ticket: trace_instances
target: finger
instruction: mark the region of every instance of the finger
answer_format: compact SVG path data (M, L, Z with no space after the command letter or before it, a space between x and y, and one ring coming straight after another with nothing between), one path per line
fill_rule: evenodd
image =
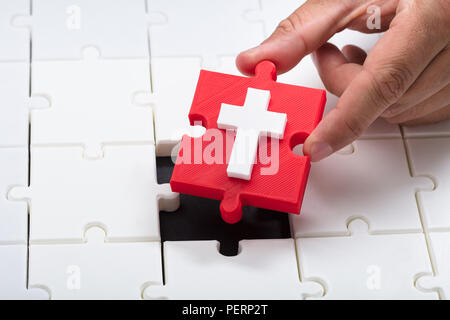
M289 70L293 67L306 55L314 51L328 40L333 34L342 29L354 18L355 13L362 4L357 1L332 1L326 2L322 0L311 0L306 2L289 16L281 22L271 36L267 39L259 46L246 51L242 53L237 57L236 62L238 69L243 73L251 76L257 63L263 60L270 60L276 64L278 73L283 73Z
M382 115L383 117L388 118L396 117L398 115L402 114L411 107L424 101L441 90L450 83L450 47L446 47L443 51L438 54L422 73L415 82L399 100L398 102L388 108Z
M313 60L320 76L327 90L337 96L341 96L349 84L362 69L361 65L349 62L348 58L335 46L330 43L326 43L313 53Z
M367 57L367 53L362 49L357 46L353 45L347 45L343 47L342 52L348 61L348 62L362 65Z
M421 118L429 114L441 109L447 105L450 101L450 85L447 86L434 95L415 105L409 109L398 115L390 118L386 118L387 121L391 123L396 124L407 122L416 119Z
M407 126L411 126L425 124L437 123L438 122L448 120L450 119L450 104L445 107L439 110L429 114L421 118L416 119L408 121L404 123L402 123L402 125Z
M427 10L436 11L431 4L428 8L420 0L402 8L392 23L390 29L382 36L366 58L363 68L345 90L334 109L323 119L307 139L304 145L304 153L310 156L312 161L319 161L350 143L359 137L368 126L389 106L396 102L401 97L430 62L447 44L442 42L443 35L427 30L434 30L436 20L434 16L429 16Z

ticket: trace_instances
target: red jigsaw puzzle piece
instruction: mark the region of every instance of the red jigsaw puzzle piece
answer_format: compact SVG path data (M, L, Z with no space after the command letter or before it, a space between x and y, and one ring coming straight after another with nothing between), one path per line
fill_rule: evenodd
M285 84L276 83L276 67L271 61L263 61L256 66L255 77L243 77L202 70L199 77L195 94L189 114L191 124L200 122L207 130L203 136L197 138L183 137L180 150L170 183L173 191L212 199L221 200L220 211L224 220L229 223L236 223L242 218L242 205L247 205L290 213L299 214L310 168L310 160L308 156L297 156L292 151L292 147L303 143L322 118L326 99L326 91ZM217 128L217 121L222 103L243 107L248 88L269 90L271 95L268 111L283 113L287 115L287 121L283 138L274 142L271 138L259 139L258 152L264 147L270 157L257 157L250 181L227 177L227 166L235 134ZM273 161L278 161L278 170L273 174L267 174L277 164ZM275 147L279 143L279 157L276 153L276 148L271 152L272 143ZM272 159L271 163L263 163L268 159Z

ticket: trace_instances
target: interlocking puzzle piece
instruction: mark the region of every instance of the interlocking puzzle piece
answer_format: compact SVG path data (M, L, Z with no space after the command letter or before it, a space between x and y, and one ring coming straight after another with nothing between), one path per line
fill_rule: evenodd
M218 241L174 241L164 242L164 255L165 287L149 285L144 293L145 298L160 299L260 299L303 299L308 296L322 295L323 289L319 283L300 279L295 251L295 242L291 239L276 239L272 240L244 240L240 242L240 251L238 255L230 257L219 254Z
M146 13L145 2L141 0L116 0L112 2L108 0L33 0L33 11L32 16L28 15L19 16L14 21L16 25L28 26L32 29L33 39L32 45L33 61L69 59L79 59L82 55L82 49L88 46L95 46L101 53L102 57L109 58L149 58L147 31L148 19Z
M27 185L28 181L28 152L27 148L0 148L0 190L1 194L0 199L0 244L4 243L27 244L28 222L28 212L26 203L16 203L7 200L7 194L12 187L20 185Z
M11 245L0 244L0 300L33 299L49 299L47 292L38 288L33 288L27 289L27 244L17 244Z
M127 242L121 243L105 241L105 232L99 228L92 228L86 231L86 239L80 243L52 244L35 244L30 246L30 259L29 280L30 286L44 288L48 291L51 299L142 299L142 289L151 284L162 284L161 242Z
M407 144L410 157L411 166L413 174L417 176L429 176L435 183L436 188L431 192L421 192L417 195L421 206L421 210L427 229L432 230L450 229L450 201L449 197L450 193L450 138L436 138L434 139L407 139Z
M193 57L171 57L151 58L152 88L152 95L140 95L136 96L136 101L142 104L150 104L153 108L155 120L155 130L156 152L157 156L170 156L174 147L179 144L183 135L188 134L192 136L201 135L204 131L202 127L191 128L188 117L189 110L195 91L195 87L201 68L201 59ZM233 57L224 57L220 59L220 65L215 71L234 74L238 74Z
M185 1L181 0L166 1L162 0L146 0L150 17L150 50L153 57L202 57L202 67L211 67L217 65L219 56L235 56L241 51L259 43L263 40L263 31L261 23L252 23L244 19L243 13L248 10L258 8L257 0L191 0L189 6L195 9L195 24L191 14L187 14Z
M405 137L439 137L446 136L446 137L450 136L450 120L446 120L436 123L423 125L411 126L403 126L403 130Z
M350 222L349 229L351 235L345 236L314 238L315 237L297 239L297 250L301 273L307 278L318 279L324 283L326 299L437 299L437 295L433 293L423 293L415 289L415 280L424 273L431 272L431 266L424 235L420 233L416 234L386 234L372 235L368 234L368 226L364 221L357 219Z
M82 158L83 150L79 147L32 147L31 152L31 182L29 188L19 187L11 189L9 199L30 200L30 242L64 242L81 240L85 230L92 226L100 226L106 230L108 239L119 240L159 240L159 210L172 211L177 209L179 204L178 194L171 192L169 184L157 185L154 145L131 145L109 146L105 148L104 158L100 160L87 160Z
M429 235L431 243L432 256L435 264L436 276L424 275L417 280L416 286L421 290L438 291L441 298L442 299L450 300L450 232L431 232Z
M13 63L0 63L0 95L1 99L0 106L0 147L28 147L29 111L29 73L30 67L29 63L15 62Z
M31 111L31 145L52 145L77 144L85 146L85 158L100 158L102 153L101 148L104 143L154 143L153 126L153 115L151 107L134 104L133 97L137 94L150 93L149 61L145 59L116 60L100 59L97 50L93 48L86 48L85 53L85 59L78 61L64 61L34 62L33 67L32 80L33 96L44 97L48 98L50 107Z
M180 151L170 183L173 191L222 200L220 208L223 219L231 224L239 221L242 215L242 206L246 205L299 214L310 166L309 157L300 157L292 153L292 147L302 143L321 119L326 98L325 91L277 83L274 63L265 61L257 65L255 78L247 78L201 70L196 92L189 114L191 124L199 120L207 130L203 136L198 138L183 137ZM272 94L268 111L287 114L287 122L283 139L260 139L258 148L260 156L253 168L251 181L227 177L228 160L232 149L233 133L217 128L217 121L222 103L243 107L248 88L267 90Z
M2 0L0 3L0 39L2 43L0 47L0 61L16 61L27 62L29 61L30 47L30 33L28 29L15 27L13 23L14 18L19 15L30 15L30 0Z
M290 216L293 229L295 236L345 234L347 230L346 224L356 217L361 217L368 221L373 232L399 231L420 232L422 228L420 217L415 195L419 190L430 190L434 189L434 183L428 177L411 177L409 170L403 143L401 139L387 139L385 140L359 140L353 143L354 150L351 154L345 150L313 165L307 191L300 216Z

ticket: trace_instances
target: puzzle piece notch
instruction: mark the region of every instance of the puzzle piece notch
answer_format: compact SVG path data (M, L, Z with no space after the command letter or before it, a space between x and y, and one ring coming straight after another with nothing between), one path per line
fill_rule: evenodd
M418 192L418 198L426 228L431 231L450 230L450 202L447 195L450 194L450 166L449 162L450 156L450 137L442 138L407 139L406 143L409 156L412 173L415 176L424 176L432 179L435 183L435 188L430 192Z
M87 229L85 239L82 243L60 244L34 244L30 246L30 286L44 288L50 293L51 299L142 299L142 288L155 283L162 284L161 254L159 242L126 242L120 243L107 241L105 231L97 227ZM121 276L116 279L117 274Z
M82 58L82 49L87 46L96 46L105 58L140 59L149 57L147 30L147 18L144 1L138 0L116 0L112 6L109 0L98 0L94 2L87 0L34 0L33 5L33 15L26 14L15 17L14 24L18 26L27 27L32 30L33 36L32 48L34 61L71 60L76 60ZM53 43L60 44L55 47ZM123 29L123 25L128 26Z
M192 139L185 136L182 141L178 160L171 181L172 190L197 196L203 196L222 201L220 207L223 219L229 223L237 223L242 215L242 204L268 209L298 214L309 171L309 157L298 157L291 151L294 146L302 143L320 120L326 99L325 91L277 83L274 80L276 73L275 65L269 61L264 61L257 65L256 76L252 78L241 77L202 70L199 79L189 115L190 122L200 121L207 130L204 137ZM229 178L226 173L226 169L234 138L230 132L216 128L221 104L243 105L248 87L264 90L269 90L272 95L269 111L287 114L287 122L284 139L278 143L278 139L267 139L259 144L259 150L262 156L254 166L252 179L248 181ZM213 142L206 144L202 141Z
M431 255L435 268L436 274L434 275L431 273L425 274L418 278L416 284L417 289L427 292L439 292L441 299L450 300L450 232L430 232L429 236L431 243L430 248L432 253Z
M293 239L275 239L271 240L242 240L239 244L240 250L237 256L224 256L219 253L219 243L215 241L164 241L164 258L166 281L165 286L150 285L144 289L144 298L149 299L239 299L302 299L313 296L321 296L324 290L320 283L313 281L300 281L299 277L294 243ZM199 280L202 284L202 290L195 290Z
M9 193L9 199L29 201L30 205L30 243L73 242L81 241L84 231L93 226L99 226L107 230L108 240L125 240L129 241L160 240L159 225L159 211L175 211L179 206L179 195L171 191L169 184L157 185L154 145L145 145L109 146L105 148L105 158L97 161L83 159L81 147L32 147L31 187L13 187Z
M298 256L300 263L302 275L307 278L320 279L326 288L324 299L437 299L436 293L419 293L414 284L419 275L432 271L424 235L420 233L390 234L371 235L367 222L357 218L352 220L348 225L348 236L297 238L297 245ZM322 262L326 260L326 265Z
M136 96L150 90L149 60L143 59L129 60L125 59L117 60L99 59L99 53L96 48L88 47L84 50L85 60L65 61L35 62L32 77L32 108L37 107L33 104L37 96L48 101L49 107L31 111L31 146L66 145L83 145L85 149L85 157L91 159L101 159L104 145L111 144L134 143L154 143L153 120L153 113L151 107L147 105L135 104ZM97 85L102 82L102 86Z
M434 182L428 177L411 177L402 140L398 139L387 139L383 140L359 140L343 150L318 163L312 165L308 188L306 192L301 215L297 216L290 216L292 226L295 237L317 236L334 236L347 234L347 223L357 217L362 218L369 222L371 230L376 233L395 232L421 232L422 228L419 210L416 199L416 194L424 190L432 191L435 187ZM387 198L391 199L388 206L384 204ZM385 185L388 176L390 183Z

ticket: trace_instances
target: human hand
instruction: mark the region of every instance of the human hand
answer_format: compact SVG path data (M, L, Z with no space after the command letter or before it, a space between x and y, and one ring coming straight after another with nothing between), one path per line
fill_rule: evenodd
M304 153L310 156L312 161L319 161L355 140L380 116L395 124L415 124L435 122L450 118L450 0L308 0L286 19L282 21L272 35L259 46L243 52L237 57L236 64L240 71L248 75L253 74L254 68L259 61L270 60L276 64L279 73L283 73L291 69L305 56L310 53L327 90L340 97L336 106L319 124L304 143ZM386 31L368 55L361 49L350 44L341 50L327 42L334 34L346 28L368 33ZM381 13L379 30L369 30L367 8L373 5L379 6Z

